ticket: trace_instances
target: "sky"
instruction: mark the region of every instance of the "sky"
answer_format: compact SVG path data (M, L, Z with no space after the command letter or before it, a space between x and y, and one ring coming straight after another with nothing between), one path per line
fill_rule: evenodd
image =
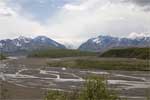
M0 0L0 39L13 38L20 36L35 37L39 35L44 35L48 37L64 44L70 45L74 45L75 48L79 46L83 42L92 37L95 37L101 35L108 35L120 37L129 37L133 38L135 36L145 36L150 35L150 0Z

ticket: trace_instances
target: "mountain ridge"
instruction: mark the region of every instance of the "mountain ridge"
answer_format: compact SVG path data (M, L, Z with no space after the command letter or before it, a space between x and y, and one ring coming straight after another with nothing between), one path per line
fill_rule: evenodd
M61 48L65 49L66 48L63 44L56 42L56 41L49 38L45 36L38 36L34 38L28 38L24 36L19 36L18 38L12 39L8 39L0 40L0 50L3 52L12 52L26 50L42 49L45 48Z
M131 38L127 38L127 37L122 38L110 36L104 36L100 35L100 36L93 38L88 39L88 40L80 45L78 49L83 51L87 51L102 52L112 48L116 48L120 47L118 48L134 47L150 47L150 37L146 37L134 38L135 39Z

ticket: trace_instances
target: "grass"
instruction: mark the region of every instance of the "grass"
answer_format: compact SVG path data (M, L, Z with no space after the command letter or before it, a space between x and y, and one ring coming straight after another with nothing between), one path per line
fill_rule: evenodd
M72 50L62 49L50 49L48 50L40 50L34 51L27 56L30 57L43 57L56 58L67 57L71 57L86 56L95 56L99 54L92 52L88 52L76 50Z
M95 77L92 77L86 80L85 84L84 84L83 88L82 88L79 90L75 90L71 92L67 92L55 91L49 91L46 96L45 99L46 100L120 100L120 98L112 91L107 88L106 81L103 79L97 76L98 77L93 76Z
M72 68L89 69L95 69L112 70L119 70L136 71L150 71L150 69L149 60L132 59L123 59L115 58L107 59L109 58L101 59L95 59L91 57L92 58L88 58L80 59L81 58L75 59L69 59L57 61L51 62L48 63L49 66L54 67L63 67Z
M2 54L0 54L0 60L6 59L6 57Z
M100 55L102 57L118 57L129 58L133 58L146 59L150 59L150 48L124 48L122 49L112 49L107 51Z

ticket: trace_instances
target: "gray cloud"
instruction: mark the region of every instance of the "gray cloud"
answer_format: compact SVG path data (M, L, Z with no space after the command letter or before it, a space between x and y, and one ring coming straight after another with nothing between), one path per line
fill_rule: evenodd
M124 0L127 2L131 2L143 7L148 6L150 6L150 0Z
M150 11L150 0L123 0L123 2L133 3L134 4L140 7L142 7L140 8L144 11Z
M146 7L142 10L146 11L150 11L150 7Z

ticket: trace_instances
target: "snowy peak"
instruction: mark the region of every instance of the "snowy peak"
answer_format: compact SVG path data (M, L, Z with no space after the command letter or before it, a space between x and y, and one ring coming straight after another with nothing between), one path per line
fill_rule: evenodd
M24 40L29 39L29 38L22 36L20 36L17 38L16 39L20 40Z
M15 42L13 43L16 44L18 46L20 46L24 44L28 43L33 39L29 38L23 36L21 36L11 41Z
M108 36L98 36L98 37L90 39L89 40L96 44L100 44L99 45L104 43L105 42L114 40L114 41L119 39L114 37Z
M51 42L55 42L55 41L45 36L37 36L39 37L35 37L33 40L37 42L43 42L41 43Z
M38 36L33 39L35 40L43 41L50 40L48 37L44 36Z
M35 37L33 40L33 41L38 43L41 44L41 43L44 44L50 44L57 47L61 46L61 47L63 46L59 43L45 36L37 36L39 37Z

